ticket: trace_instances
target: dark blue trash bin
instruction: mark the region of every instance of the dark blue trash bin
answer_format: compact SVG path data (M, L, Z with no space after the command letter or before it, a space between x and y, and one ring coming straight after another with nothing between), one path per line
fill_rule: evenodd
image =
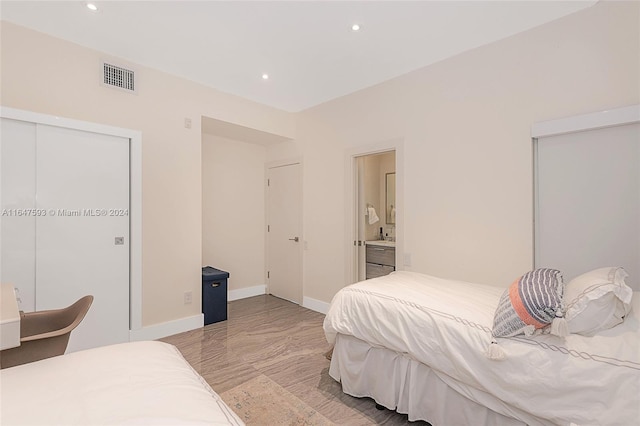
M210 266L206 266L202 268L202 311L204 315L204 325L227 320L227 281L230 275L228 272L216 269Z

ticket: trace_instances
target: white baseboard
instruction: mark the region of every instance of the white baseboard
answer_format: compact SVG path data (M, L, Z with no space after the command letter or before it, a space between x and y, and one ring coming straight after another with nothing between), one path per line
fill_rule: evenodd
M303 297L303 307L323 314L327 314L330 304L325 302L321 301L308 297Z
M229 290L227 295L228 301L232 301L242 299L259 295L264 295L266 292L266 285L260 285L233 290Z
M131 341L135 341L154 340L199 328L204 327L204 314L199 314L193 316L153 325L137 330L130 330L129 337ZM259 295L266 295L266 285L260 285L233 290L228 291L228 301L238 300ZM330 304L308 297L303 297L303 307L325 314L327 313Z
M176 334L203 327L204 325L204 314L199 314L194 316L183 318L146 327L139 330L130 330L130 341L135 341L154 340Z

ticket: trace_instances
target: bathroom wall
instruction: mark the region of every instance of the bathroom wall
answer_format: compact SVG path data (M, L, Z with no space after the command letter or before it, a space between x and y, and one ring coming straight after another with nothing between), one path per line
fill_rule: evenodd
M386 213L385 207L386 187L385 177L387 173L395 172L395 153L389 152L390 153L376 154L364 156L364 183L365 202L372 205L374 207L379 218L379 221L373 224L369 224L368 217L365 217L365 240L374 240L379 239L380 226L383 228L383 235L392 232L392 226L385 223Z
M373 206L378 216L381 217L382 206L380 200L379 157L376 155L364 156L364 198L367 206ZM370 220L369 216L365 216L365 240L372 240L377 239L379 229L380 221L370 225Z
M386 223L387 214L388 216L386 201L386 175L389 173L395 173L396 169L396 160L395 151L380 155L379 172L379 177L380 181L379 185L380 191L380 198L381 212L379 213L381 224L378 226L382 226L385 237L391 237L395 239L395 225Z

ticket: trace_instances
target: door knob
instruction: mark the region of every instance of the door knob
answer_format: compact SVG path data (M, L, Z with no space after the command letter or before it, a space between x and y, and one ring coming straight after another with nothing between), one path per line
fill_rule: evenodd
M298 242L299 241L299 237L295 236L297 237L291 238L288 240L293 241Z

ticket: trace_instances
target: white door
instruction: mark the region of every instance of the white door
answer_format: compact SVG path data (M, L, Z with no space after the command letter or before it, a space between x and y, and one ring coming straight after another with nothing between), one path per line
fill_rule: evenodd
M68 351L72 351L121 342L129 341L129 139L39 124L37 128L36 166L37 208L46 211L48 215L36 217L36 310L54 309L70 305L84 295L93 294L94 301L85 319L71 335Z
M36 144L36 124L27 122L2 118L0 122L1 135L0 142L0 168L1 184L0 199L2 223L0 233L1 261L0 281L13 285L18 291L19 309L26 312L35 311L35 260L36 186L35 160Z
M67 307L85 294L94 294L95 300L86 318L72 334L68 351L129 341L129 139L2 118L2 128L0 174L2 184L0 202L2 208L1 243L1 280L12 284L19 289L20 309L26 312ZM115 245L115 237L122 237L122 245Z
M640 122L548 136L537 139L536 172L536 218L535 267L553 267L562 271L565 282L585 272L604 266L623 266L629 275L626 281L635 291L640 289Z
M297 163L268 169L268 202L267 262L268 278L268 293L301 305L302 299L302 228L301 224L302 204L301 165Z

